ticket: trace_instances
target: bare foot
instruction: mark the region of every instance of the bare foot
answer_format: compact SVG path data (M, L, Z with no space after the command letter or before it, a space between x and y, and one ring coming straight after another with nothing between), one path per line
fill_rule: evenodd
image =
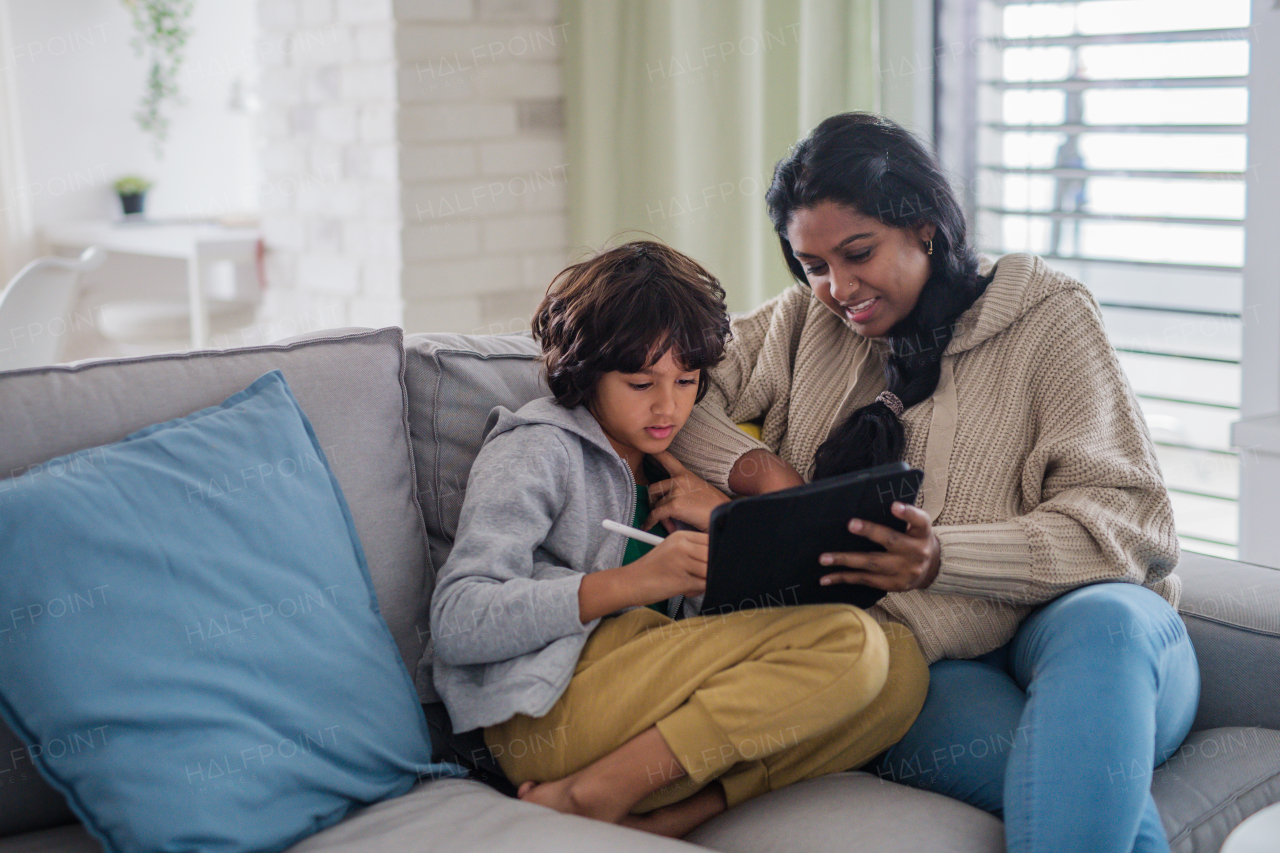
M519 798L563 812L614 823L622 821L633 807L654 791L683 777L685 773L656 727L651 727L585 768L562 779L542 783L526 782L520 785L517 794Z
M673 838L681 838L711 818L727 810L727 805L723 789L718 783L713 782L695 794L681 801L641 815L627 815L619 821L621 825Z
M582 784L581 773L543 784L527 781L520 786L517 792L518 799L538 804L565 813L616 823L626 815L626 808L607 798L590 796L586 785Z

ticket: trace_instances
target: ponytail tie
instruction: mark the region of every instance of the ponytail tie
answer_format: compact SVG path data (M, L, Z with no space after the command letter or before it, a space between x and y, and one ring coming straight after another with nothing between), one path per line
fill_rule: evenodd
M882 403L890 409L896 417L902 417L904 410L904 406L901 400L894 394L887 390L881 392L874 401Z

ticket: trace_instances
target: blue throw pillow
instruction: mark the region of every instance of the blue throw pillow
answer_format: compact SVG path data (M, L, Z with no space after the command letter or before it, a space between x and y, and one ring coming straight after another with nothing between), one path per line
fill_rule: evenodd
M378 605L349 509L308 420L277 369L219 405L138 431L120 442L62 456L13 481L0 508L0 714L27 743L32 761L109 851L277 851L339 820L354 808L405 793L423 777L459 774L457 767L432 763L428 732L416 695Z

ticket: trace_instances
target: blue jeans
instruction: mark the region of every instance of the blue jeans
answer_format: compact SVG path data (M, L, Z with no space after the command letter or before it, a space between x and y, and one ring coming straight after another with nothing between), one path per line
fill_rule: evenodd
M924 708L908 734L882 757L876 768L883 777L962 800L1004 818L1008 853L1035 851L1106 853L1166 853L1170 850L1150 788L1153 769L1178 748L1190 729L1199 699L1199 673L1194 651L1178 613L1157 594L1134 584L1106 583L1079 588L1031 612L1008 645L973 660L941 660L930 667L931 684Z

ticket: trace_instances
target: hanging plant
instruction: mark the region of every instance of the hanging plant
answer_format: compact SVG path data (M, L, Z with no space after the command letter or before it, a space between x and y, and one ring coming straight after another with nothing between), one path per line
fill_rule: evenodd
M191 34L188 24L195 0L122 0L131 12L135 33L130 43L138 55L150 58L151 64L143 97L134 117L140 128L152 136L157 157L163 156L162 146L167 137L169 125L168 108L181 102L178 84L178 72L183 59L183 50Z

